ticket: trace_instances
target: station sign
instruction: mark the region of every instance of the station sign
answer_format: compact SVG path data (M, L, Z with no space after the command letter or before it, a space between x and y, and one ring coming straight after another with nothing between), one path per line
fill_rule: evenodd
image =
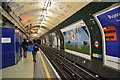
M98 41L95 41L94 44L94 45L97 49L100 45Z

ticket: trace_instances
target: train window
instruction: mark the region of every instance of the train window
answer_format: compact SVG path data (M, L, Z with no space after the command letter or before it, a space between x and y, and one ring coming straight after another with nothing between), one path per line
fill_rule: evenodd
M115 32L115 30L112 30L112 32Z
M114 38L114 36L107 36L104 38Z
M112 33L112 30L110 30L110 33Z
M108 38L108 36L104 37L107 38Z
M114 36L111 37L114 38Z
M107 31L103 32L106 33L107 33Z
M111 34L112 33L115 31L111 30Z
M112 38L112 36L109 37Z

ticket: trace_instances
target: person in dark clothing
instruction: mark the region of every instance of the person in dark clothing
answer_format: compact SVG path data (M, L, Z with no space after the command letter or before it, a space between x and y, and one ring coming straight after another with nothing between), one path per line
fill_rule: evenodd
M27 53L28 41L27 43L26 39L23 39L22 45L23 49L23 54L26 59L27 57Z
M34 62L36 62L36 55L38 50L39 52L39 47L37 43L34 43L34 51L32 51L33 59Z

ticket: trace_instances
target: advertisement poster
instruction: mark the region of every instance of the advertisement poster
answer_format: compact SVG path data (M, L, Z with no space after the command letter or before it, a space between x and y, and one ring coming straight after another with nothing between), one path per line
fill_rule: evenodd
M91 59L90 55L91 57L91 53L90 49L91 51L90 40L89 33L83 20L81 20L77 22L62 29L61 28L61 32L62 32L64 37L64 41L65 51L78 56L85 58L90 60Z
M112 6L102 11L95 14L94 15L94 16L96 19L101 29L102 35L103 35L102 37L104 42L103 42L104 44L104 48L103 46L104 52L104 64L105 66L109 66L110 67L118 70L119 69L120 71L120 6L116 5Z
M50 34L52 39L52 47L57 49L57 38L55 33L54 32Z

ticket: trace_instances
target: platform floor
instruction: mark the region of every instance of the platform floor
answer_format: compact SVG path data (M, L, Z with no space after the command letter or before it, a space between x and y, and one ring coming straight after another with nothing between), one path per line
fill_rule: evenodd
M25 58L22 57L18 63L16 65L12 66L2 69L2 78L28 78L32 80L35 79L39 79L39 78L43 79L43 78L45 79L50 78L54 78L58 79L60 78L58 74L54 68L44 54L45 53L43 53L40 51L39 50L36 56L36 58L37 62L33 62L32 55L32 53L30 52L28 52L28 56L29 57Z

